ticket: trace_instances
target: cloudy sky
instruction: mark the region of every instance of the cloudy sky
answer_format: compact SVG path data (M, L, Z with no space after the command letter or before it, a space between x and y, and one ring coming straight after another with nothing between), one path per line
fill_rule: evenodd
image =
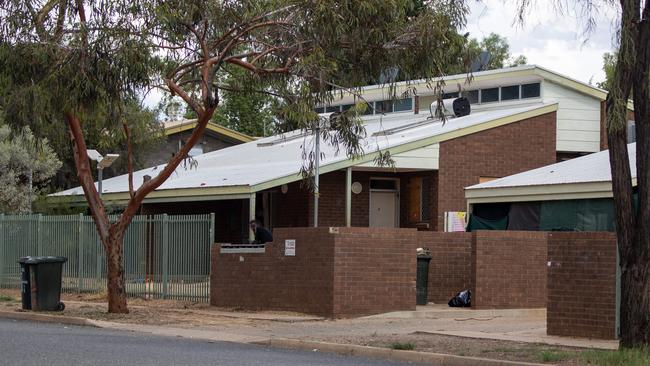
M516 0L482 0L472 4L466 31L470 32L471 37L480 39L493 32L507 37L513 55L524 54L528 59L529 64L536 64L585 82L598 82L604 79L602 68L602 54L613 49L612 43L617 15L617 9L605 7L597 9L595 16L595 28L586 35L584 17L580 16L580 9L575 8L564 9L564 14L558 14L549 0L538 0L529 13L523 26L516 23Z

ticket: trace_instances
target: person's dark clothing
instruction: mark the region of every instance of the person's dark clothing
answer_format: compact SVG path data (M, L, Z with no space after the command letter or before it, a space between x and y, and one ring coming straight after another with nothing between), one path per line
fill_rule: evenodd
M273 241L273 237L271 233L268 229L261 227L257 227L255 233L255 243L259 243L261 244Z

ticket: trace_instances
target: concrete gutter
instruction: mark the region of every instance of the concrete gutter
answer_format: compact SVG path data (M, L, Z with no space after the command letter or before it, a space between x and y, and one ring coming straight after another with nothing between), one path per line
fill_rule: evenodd
M350 356L357 356L369 358L376 358L388 360L433 364L443 366L549 366L549 364L544 364L490 359L424 352L400 350L366 346L341 344L291 339L270 339L269 341L258 343L264 345L279 348L285 348L334 353Z
M52 315L27 311L24 312L20 311L4 311L0 310L0 318L19 320L33 321L71 325L80 326L88 326L99 327L92 320L84 318L73 317L56 315Z

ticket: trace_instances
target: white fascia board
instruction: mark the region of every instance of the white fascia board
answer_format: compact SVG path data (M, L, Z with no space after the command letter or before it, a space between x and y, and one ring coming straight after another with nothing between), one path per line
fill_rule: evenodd
M612 198L612 189L611 182L591 182L585 183L548 185L505 187L486 189L465 189L465 196L469 204L480 203L519 202L559 200L598 198Z

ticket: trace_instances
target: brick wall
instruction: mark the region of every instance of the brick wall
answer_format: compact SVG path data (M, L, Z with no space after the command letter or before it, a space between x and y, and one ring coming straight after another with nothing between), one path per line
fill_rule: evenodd
M416 260L417 234L416 230L380 228L340 228L340 233L336 236L334 284L334 316L356 316L400 310L415 310Z
M494 308L542 308L546 306L547 282L547 232L489 231L478 231L472 233L472 306L479 309Z
M616 338L616 239L613 233L549 233L548 248L548 259L551 263L548 273L547 334L552 335L612 339Z
M539 116L440 143L438 209L438 228L443 229L444 211L465 211L467 207L463 188L479 183L479 177L502 177L536 168L556 162L556 112Z
M216 244L212 253L211 289L211 305L257 310L269 309L295 311L333 317L342 317L364 315L401 310L413 310L415 306L416 249L417 245L416 231L411 229L337 228L338 233L330 233L330 228L277 228L274 233L275 241L267 246L265 253L244 253L222 254ZM296 257L284 256L284 239L296 239Z
M328 316L332 314L333 300L334 251L334 236L329 234L328 228L299 228L283 229L277 228L274 233L274 242L266 246L266 253L250 253L220 254L220 245L214 245L212 255L210 303L215 306L234 307L250 310L266 310L270 309L302 312ZM284 256L284 239L296 239L296 257Z
M420 231L418 234L418 242L420 247L430 248L432 258L430 262L428 281L428 301L436 303L447 303L454 295L463 290L471 288L471 255L472 233L457 232L449 233L425 231Z

